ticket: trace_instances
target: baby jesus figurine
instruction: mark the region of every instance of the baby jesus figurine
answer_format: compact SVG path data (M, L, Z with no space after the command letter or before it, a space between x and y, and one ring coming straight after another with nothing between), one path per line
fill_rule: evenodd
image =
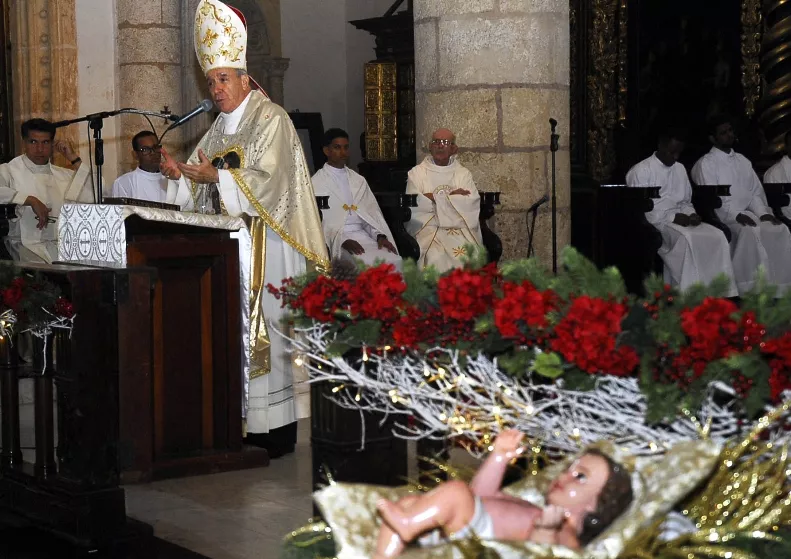
M472 537L509 541L527 541L565 546L575 550L586 544L605 529L611 522L626 510L632 500L631 478L626 469L598 451L588 451L552 482L545 497L547 506L542 509L524 500L500 492L507 465L522 452L521 442L523 433L508 429L497 437L493 450L483 463L469 485L460 481L447 481L428 493L404 497L396 503L385 499L376 504L383 521L379 535L375 557L379 559L394 557L400 554L406 544L437 528L446 539L457 540ZM427 543L441 543L436 539Z

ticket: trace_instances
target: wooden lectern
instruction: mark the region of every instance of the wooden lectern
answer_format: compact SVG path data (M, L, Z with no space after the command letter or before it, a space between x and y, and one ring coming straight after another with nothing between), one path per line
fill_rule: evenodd
M239 250L232 231L242 225L241 220L203 215L186 224L183 213L155 209L105 206L67 205L61 214L59 255L62 260L80 260L86 253L90 262L115 254L123 257L122 262L108 265L154 269L150 300L129 310L125 319L138 326L139 336L125 345L118 360L126 365L120 379L120 441L119 456L124 482L144 481L265 465L270 461L265 450L242 450L242 404L243 398ZM86 249L88 240L94 244L94 252Z

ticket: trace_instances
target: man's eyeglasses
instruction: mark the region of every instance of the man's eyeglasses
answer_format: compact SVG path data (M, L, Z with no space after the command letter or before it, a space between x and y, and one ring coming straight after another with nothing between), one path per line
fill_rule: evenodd
M446 146L455 145L455 142L445 139L432 139L431 142L432 145L442 146Z
M157 153L161 152L161 145L154 146L144 146L136 149L137 152L146 155Z

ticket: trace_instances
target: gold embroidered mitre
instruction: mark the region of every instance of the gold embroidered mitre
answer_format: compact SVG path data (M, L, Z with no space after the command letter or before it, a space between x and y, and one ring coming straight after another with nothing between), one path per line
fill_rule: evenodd
M194 44L196 55L204 75L215 68L230 68L246 70L247 32L245 22L240 12L218 0L201 0L195 13L194 30Z

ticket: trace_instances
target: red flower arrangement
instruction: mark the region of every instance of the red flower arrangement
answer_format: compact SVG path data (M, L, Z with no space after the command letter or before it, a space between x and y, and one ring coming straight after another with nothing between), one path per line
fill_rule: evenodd
M13 313L14 330L18 332L27 329L39 329L56 322L60 319L70 319L75 315L73 305L65 298L61 296L60 291L56 286L39 275L26 272L10 263L0 263L0 313L9 312Z
M555 378L559 369L570 384L597 375L633 376L642 379L641 388L657 411L652 416L657 419L675 413L679 406L702 397L707 385L714 380L729 383L738 395L752 399L753 407L761 405L761 394L776 401L784 390L791 389L791 317L773 317L771 333L760 317L768 316L766 298L755 297L763 306L744 302L739 307L732 301L695 292L687 295L661 283L658 277L647 282L647 291L654 296L644 299L627 296L620 277L616 280L572 252L565 262L566 274L555 278L516 263L503 273L491 264L453 270L433 281L407 262L402 276L390 264L366 269L353 278L341 280L320 276L285 281L282 287L267 286L292 311L294 320L307 328L315 321L329 324L344 341L336 350L365 346L375 352L388 345L404 351L426 352L436 347L456 348L467 354L483 353L501 357L500 366L507 374L522 375L528 368L541 375L537 353L555 355L552 360L561 364L546 375Z

